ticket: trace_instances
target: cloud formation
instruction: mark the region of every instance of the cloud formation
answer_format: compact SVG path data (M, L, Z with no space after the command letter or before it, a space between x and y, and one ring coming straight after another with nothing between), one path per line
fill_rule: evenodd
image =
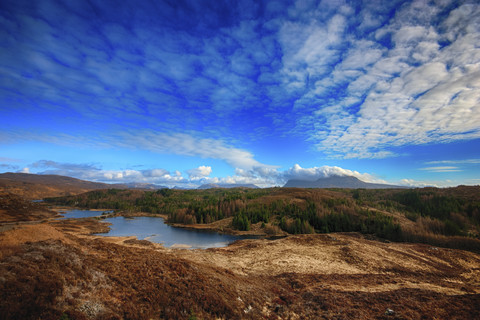
M256 167L270 167L261 163L254 159L254 155L248 151L233 147L220 140L207 138L200 138L193 135L181 133L168 134L150 131L145 131L141 132L124 132L116 136L108 137L112 144L129 148L138 148L160 153L170 153L191 156L197 156L203 158L208 158L224 160L234 168L249 169Z
M332 157L353 158L380 158L394 155L393 147L416 144L440 143L479 138L480 50L476 45L480 40L480 5L468 1L428 3L421 1L410 1L400 5L394 2L377 6L358 3L298 1L288 6L279 3L239 1L230 9L231 3L214 1L215 6L187 4L180 6L162 2L145 1L140 5L126 2L114 11L101 1L92 1L90 5L69 5L53 0L39 4L5 5L12 12L11 19L0 20L5 33L5 49L0 50L1 66L4 77L0 82L7 118L15 117L19 111L39 114L54 108L68 121L74 121L69 114L77 114L89 121L80 125L87 127L103 124L109 118L113 127L127 115L133 125L141 123L153 129L160 118L165 135L177 135L185 129L211 133L214 139L247 135L253 139L261 138L255 134L274 135L286 130L309 137L319 150ZM36 101L30 108L28 101ZM285 113L293 116L285 119ZM42 120L34 125L42 126Z
M187 181L178 171L172 172L160 168L144 170L135 170L131 169L121 170L105 170L93 164L82 164L64 163L48 160L42 160L31 164L29 167L24 168L21 172L27 173L50 174L68 176L85 180L112 183L151 183L155 184L172 183L183 183Z
M187 173L188 175L190 180L196 180L201 179L207 177L211 174L212 170L213 169L209 166L198 166L200 167L188 170L187 169Z
M291 179L301 180L305 180L314 181L320 178L324 178L334 176L353 176L365 182L386 183L385 181L378 179L367 173L359 173L359 172L341 168L336 166L327 166L307 168L302 168L300 165L296 164L293 167L283 172L284 181L287 181Z
M266 164L258 159L281 159L285 151L301 145L303 158L314 154L314 159L379 159L403 156L418 146L480 141L480 17L480 3L468 0L423 1L419 0L378 2L366 1L297 1L205 0L200 4L194 1L123 1L115 5L105 1L6 0L1 3L0 22L2 41L0 48L0 142L7 144L37 142L66 146L85 146L91 150L115 148L124 152L141 151L179 155L195 159L195 163L178 169L192 179L216 179L198 168L200 159L218 159L226 162L236 174L221 179L256 182L269 185L297 176L312 178L335 170L321 167L304 169L295 166L282 173L277 168L308 162L302 159ZM76 168L59 164L37 163L53 173L103 175L112 181L132 178L180 181L181 174L160 169L105 172L94 165Z
M354 176L366 182L387 183L367 173L362 173L334 166L327 166L307 168L303 168L297 164L287 170L281 171L275 168L256 167L250 170L237 169L235 175L224 177L211 177L212 171L212 167L204 165L184 171L189 178L184 177L181 172L177 170L173 172L160 168L141 170L125 169L127 170L104 170L92 164L82 164L60 163L48 160L42 160L31 164L29 167L24 168L21 172L28 173L63 175L93 181L112 183L148 183L164 185L169 187L180 186L194 188L202 184L210 183L233 184L254 184L261 187L283 186L289 179L307 180L311 181L323 178L337 175L344 176Z
M480 137L480 107L478 103L480 96L480 49L473 44L480 42L480 6L466 3L448 12L448 6L422 2L410 2L399 8L384 26L360 37L349 37L345 32L340 38L343 45L349 47L343 58L334 63L323 63L336 53L323 49L321 57L314 62L329 66L327 75L323 70L314 71L309 77L315 76L320 79L297 101L305 107L329 101L314 112L313 119L308 122L315 125L317 129L309 131L314 135L318 149L333 157L356 158L382 158L394 155L392 147L433 143L444 143ZM342 93L332 100L332 91L338 91ZM329 23L340 20L333 15ZM302 45L307 46L309 42L305 41Z

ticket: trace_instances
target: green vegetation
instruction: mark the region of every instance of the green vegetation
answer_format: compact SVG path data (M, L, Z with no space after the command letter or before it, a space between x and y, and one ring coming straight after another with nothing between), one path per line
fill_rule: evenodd
M459 187L447 189L426 188L422 189L376 189L372 190L360 189L353 190L345 189L289 189L285 188L255 189L240 188L236 189L180 190L163 189L155 191L123 190L113 189L92 191L80 195L45 199L47 203L88 208L106 208L130 212L145 212L153 214L167 214L169 222L192 224L204 224L231 217L233 228L246 231L250 230L254 224L261 223L263 229L268 223L292 234L340 232L360 232L395 241L410 240L432 242L432 237L447 236L478 238L480 227L480 187ZM401 217L407 218L410 224L401 223Z
M412 189L406 190L356 190L352 191L352 197L356 200L358 204L364 204L384 210L403 213L405 217L414 222L423 221L429 221L432 227L438 230L429 230L435 233L437 233L449 236L475 236L471 232L475 230L477 238L480 222L480 187L474 187L460 186L456 188L439 189L435 188ZM433 222L437 222L435 227Z

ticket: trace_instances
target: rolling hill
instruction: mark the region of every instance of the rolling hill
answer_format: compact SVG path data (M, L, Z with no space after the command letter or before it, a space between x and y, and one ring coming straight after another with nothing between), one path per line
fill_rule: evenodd
M8 192L22 196L28 199L39 199L47 197L63 196L68 195L74 195L94 190L115 188L118 189L128 189L151 190L162 189L168 187L147 183L135 182L123 184L112 184L88 181L70 177L57 175L28 174L26 173L13 173L9 172L0 174L0 191Z
M0 190L16 194L28 199L40 199L46 197L69 195L74 195L93 190L112 188L112 187L121 188L125 188L128 186L120 185L113 185L102 183L86 181L70 177L55 175L43 175L20 173L7 173L0 174Z

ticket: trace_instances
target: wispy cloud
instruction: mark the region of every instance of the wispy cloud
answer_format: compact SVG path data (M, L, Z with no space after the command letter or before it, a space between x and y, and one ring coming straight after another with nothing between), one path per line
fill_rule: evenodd
M480 163L480 159L460 159L456 160L438 160L425 162L425 164L430 165L440 165L438 166L434 166L422 168L418 169L420 170L434 172L438 173L447 172L461 172L476 166Z
M94 137L84 137L64 134L56 135L58 134L36 133L23 131L13 132L7 136L10 141L22 140L33 141L38 141L70 146L83 146L87 145L94 148L103 148L107 149L115 147L126 148L132 150L148 150L156 153L165 154L172 154L214 159L223 160L234 168L249 170L255 168L276 168L277 166L262 163L256 160L254 154L244 149L235 147L227 143L223 139L203 138L204 133L194 132L190 134L184 133L169 133L140 129L126 130L122 132L100 132ZM37 167L48 165L43 162L39 162L34 165Z
M58 175L69 176L82 179L91 180L91 179L95 180L100 175L102 170L94 164L86 164L66 163L62 163L54 161L48 160L41 160L31 164L26 168L28 173L34 170L39 173L44 174L51 174Z
M425 163L427 164L480 164L480 159L465 159L463 160L445 160L429 161Z
M0 157L0 162L4 162L13 163L21 162L21 160L20 159L16 159L7 157Z
M161 153L170 153L191 156L198 156L204 158L210 158L223 160L235 168L248 169L256 167L275 167L263 164L254 159L254 155L248 151L233 147L220 140L205 138L199 138L192 135L182 133L168 134L148 131L142 132L124 132L110 139L114 144L130 148L140 148Z
M430 167L420 168L419 170L441 173L446 172L458 172L462 171L459 167L453 166L438 166L434 167Z

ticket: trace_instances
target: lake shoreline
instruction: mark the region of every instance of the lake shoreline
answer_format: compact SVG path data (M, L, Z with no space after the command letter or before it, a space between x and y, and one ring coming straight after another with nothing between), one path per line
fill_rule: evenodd
M121 243L127 240L134 240L139 242L146 241L156 244L164 244L166 248L173 248L183 249L188 248L197 249L195 248L204 249L212 247L220 247L227 246L234 241L249 237L262 238L269 236L264 232L259 229L250 231L239 231L231 228L231 218L224 219L210 224L206 224L186 225L178 223L169 223L167 214L154 214L143 212L130 212L114 211L110 209L89 209L74 207L60 206L58 207L51 207L52 211L57 213L56 220L75 220L81 225L83 220L89 220L94 223L104 226L100 232L90 232L90 235L96 237L105 237L116 243ZM115 233L112 223L109 219L122 218L126 220L136 220L136 218L161 218L161 224L157 225L157 229L152 230L147 234L138 234L138 228L142 229L146 226L138 223L131 231L122 231L121 235ZM173 230L178 229L188 231L197 232L198 236L198 243L191 239L195 233L182 239L181 237L175 243L175 232L171 233L167 232L168 236L162 230L162 226L167 226ZM211 234L211 236L200 236L200 234ZM73 217L68 215L73 213ZM112 238L118 238L116 241ZM211 241L207 239L210 237Z
M241 231L232 228L232 217L226 218L207 224L186 224L170 222L169 223L167 214L155 214L144 212L126 212L121 211L117 212L114 212L101 216L102 219L114 217L134 218L137 217L154 217L163 218L167 225L177 228L209 232L213 232L221 234L239 236L262 236L266 237L275 236L285 236L288 234L280 230L273 234L269 234L261 227L261 223L253 224L251 227L252 229L248 231ZM98 211L109 211L114 209L91 209ZM70 208L73 209L81 209L79 208Z

